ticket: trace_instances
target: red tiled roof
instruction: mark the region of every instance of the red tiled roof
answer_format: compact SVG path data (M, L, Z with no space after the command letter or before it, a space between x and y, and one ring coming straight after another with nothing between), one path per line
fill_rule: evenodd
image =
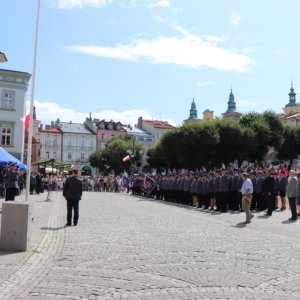
M61 132L61 130L54 128L52 129L39 129L39 132L46 133L56 133L60 134Z
M142 120L146 123L154 127L154 128L163 129L174 129L175 127L167 122L167 121L151 120Z
M296 118L300 116L300 113L292 113L294 114L287 115L282 118L286 119L291 119Z

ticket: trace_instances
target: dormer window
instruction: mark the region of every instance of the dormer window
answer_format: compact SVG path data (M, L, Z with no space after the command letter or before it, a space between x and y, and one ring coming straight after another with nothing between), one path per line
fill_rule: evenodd
M112 130L113 128L113 124L111 123L108 124L108 129Z

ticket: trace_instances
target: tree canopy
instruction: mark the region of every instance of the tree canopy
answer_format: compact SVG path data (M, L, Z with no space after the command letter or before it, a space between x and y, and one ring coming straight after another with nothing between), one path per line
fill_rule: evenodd
M148 152L148 162L151 167L178 168L197 169L204 167L220 167L222 163L227 164L236 161L241 162L245 160L251 161L262 162L269 150L271 148L278 152L278 156L287 160L296 158L300 153L300 129L296 129L284 124L279 116L275 112L267 111L262 114L254 113L244 114L240 120L225 119L217 120L212 120L204 122L187 124L166 133L157 144L152 147Z
M132 137L124 137L126 138L118 137L113 139L107 143L105 149L96 151L90 155L89 160L92 167L96 167L103 171L113 170L116 174L120 173L125 170L128 172L132 171L133 173L137 167L141 166L144 150L141 144L140 144ZM131 158L131 161L123 162L123 158L130 154Z

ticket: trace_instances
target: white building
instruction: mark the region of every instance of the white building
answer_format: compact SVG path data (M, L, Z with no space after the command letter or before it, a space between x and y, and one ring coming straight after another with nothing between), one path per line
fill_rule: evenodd
M130 125L126 126L122 126L122 128L126 131L128 135L132 136L139 144L141 144L146 151L151 148L151 147L154 143L155 140L154 135L150 134L143 130L144 129L138 128L135 124L133 127Z
M24 143L24 123L23 121L25 113L25 96L31 75L24 72L0 69L0 135L0 146L19 159L23 159Z
M171 130L177 128L173 126L166 121L154 120L145 120L141 118L143 117L139 117L137 127L154 136L154 143L160 139L164 134L166 131Z
M54 159L61 162L62 158L61 152L62 146L62 131L58 128L48 125L46 125L44 129L41 125L38 133L39 137L40 145L40 153L39 160L43 161L51 159Z
M79 170L88 170L92 171L92 170L89 164L89 157L92 153L96 151L96 147L97 135L91 131L83 124L60 122L57 120L55 125L62 131L62 141L61 152L62 162L76 165Z

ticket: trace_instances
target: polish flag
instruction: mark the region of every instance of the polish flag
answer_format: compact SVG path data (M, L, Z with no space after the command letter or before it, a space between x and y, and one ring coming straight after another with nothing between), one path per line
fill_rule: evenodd
M26 115L25 119L24 123L25 121L25 130L28 130L29 128L30 114L29 114L27 115Z
M127 156L123 158L123 162L126 162L131 160L131 156L129 155L127 155Z

